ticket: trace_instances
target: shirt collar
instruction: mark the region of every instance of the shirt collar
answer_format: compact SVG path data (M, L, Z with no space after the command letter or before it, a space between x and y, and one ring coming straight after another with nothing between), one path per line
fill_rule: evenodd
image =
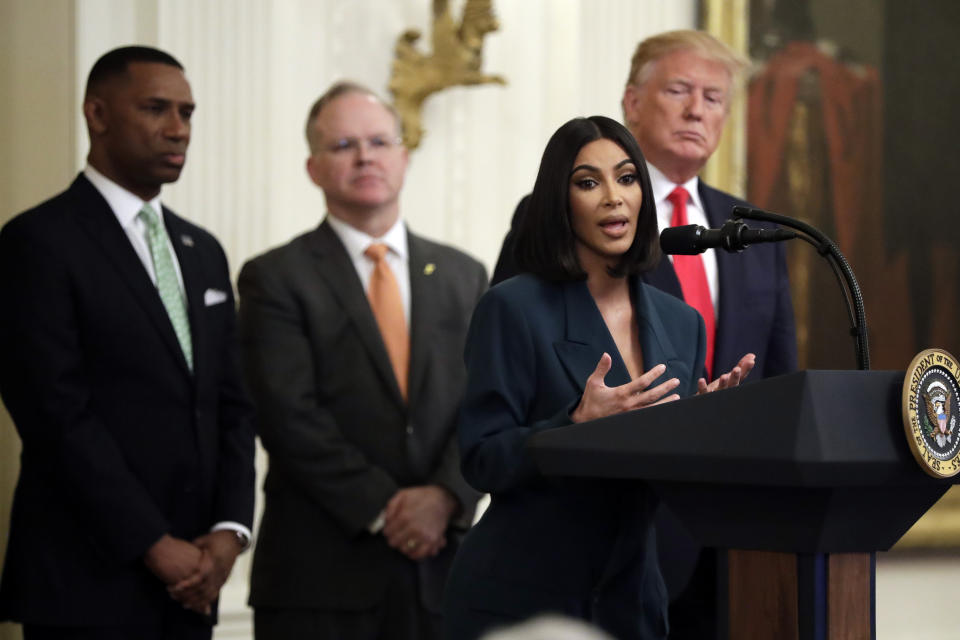
M398 218L394 225L384 234L380 237L376 238L354 227L340 219L328 213L326 219L345 247L351 259L356 260L360 258L371 244L377 243L386 244L389 250L405 261L407 258L407 234L405 226L402 221Z
M83 170L85 176L103 196L120 223L122 227L126 228L132 225L145 203L140 197L125 189L105 176L88 163ZM159 194L147 202L162 220L164 216Z
M669 226L669 222L672 215L672 206L666 206L667 198L677 185L666 177L657 167L648 162L647 165L654 197L657 205L658 218L661 223L660 227L665 228ZM694 206L700 210L704 211L699 191L699 176L695 176L681 185L686 189Z

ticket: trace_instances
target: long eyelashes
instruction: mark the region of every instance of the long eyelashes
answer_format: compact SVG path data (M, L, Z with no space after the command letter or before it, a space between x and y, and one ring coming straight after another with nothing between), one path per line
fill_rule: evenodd
M598 186L599 182L593 178L583 178L574 181L573 185L582 190L590 190ZM637 183L639 176L635 173L629 173L618 177L617 181L619 184L628 186Z

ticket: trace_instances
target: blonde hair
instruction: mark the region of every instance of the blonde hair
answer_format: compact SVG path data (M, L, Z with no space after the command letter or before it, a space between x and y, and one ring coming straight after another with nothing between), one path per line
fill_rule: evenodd
M647 80L656 61L676 51L693 51L707 59L722 64L733 80L749 64L748 60L717 39L705 32L693 30L676 30L655 35L640 42L637 46L631 60L631 68L625 85L640 85Z

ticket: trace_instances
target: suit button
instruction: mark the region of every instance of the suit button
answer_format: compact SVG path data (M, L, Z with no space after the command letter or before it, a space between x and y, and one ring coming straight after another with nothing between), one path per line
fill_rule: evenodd
M183 492L186 494L190 494L194 493L195 489L196 488L192 485L187 485L183 488Z
M406 430L407 435L413 435L414 431L414 429L412 425L407 425Z

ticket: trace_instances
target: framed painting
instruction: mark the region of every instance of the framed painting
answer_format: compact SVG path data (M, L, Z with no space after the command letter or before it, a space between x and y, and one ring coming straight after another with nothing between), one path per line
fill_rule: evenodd
M960 129L954 123L956 106L960 100L960 74L944 71L956 68L955 34L960 32L960 4L950 0L931 0L921 4L884 0L700 0L701 26L751 59L751 67L734 103L726 135L704 178L749 200L755 206L803 220L833 239L852 266L864 295L873 369L905 370L915 354L933 346L960 355L960 229L955 181L960 172ZM806 243L792 243L788 255L801 369L856 369L855 353L842 293L826 263ZM898 543L897 547L960 547L960 489L954 488Z

